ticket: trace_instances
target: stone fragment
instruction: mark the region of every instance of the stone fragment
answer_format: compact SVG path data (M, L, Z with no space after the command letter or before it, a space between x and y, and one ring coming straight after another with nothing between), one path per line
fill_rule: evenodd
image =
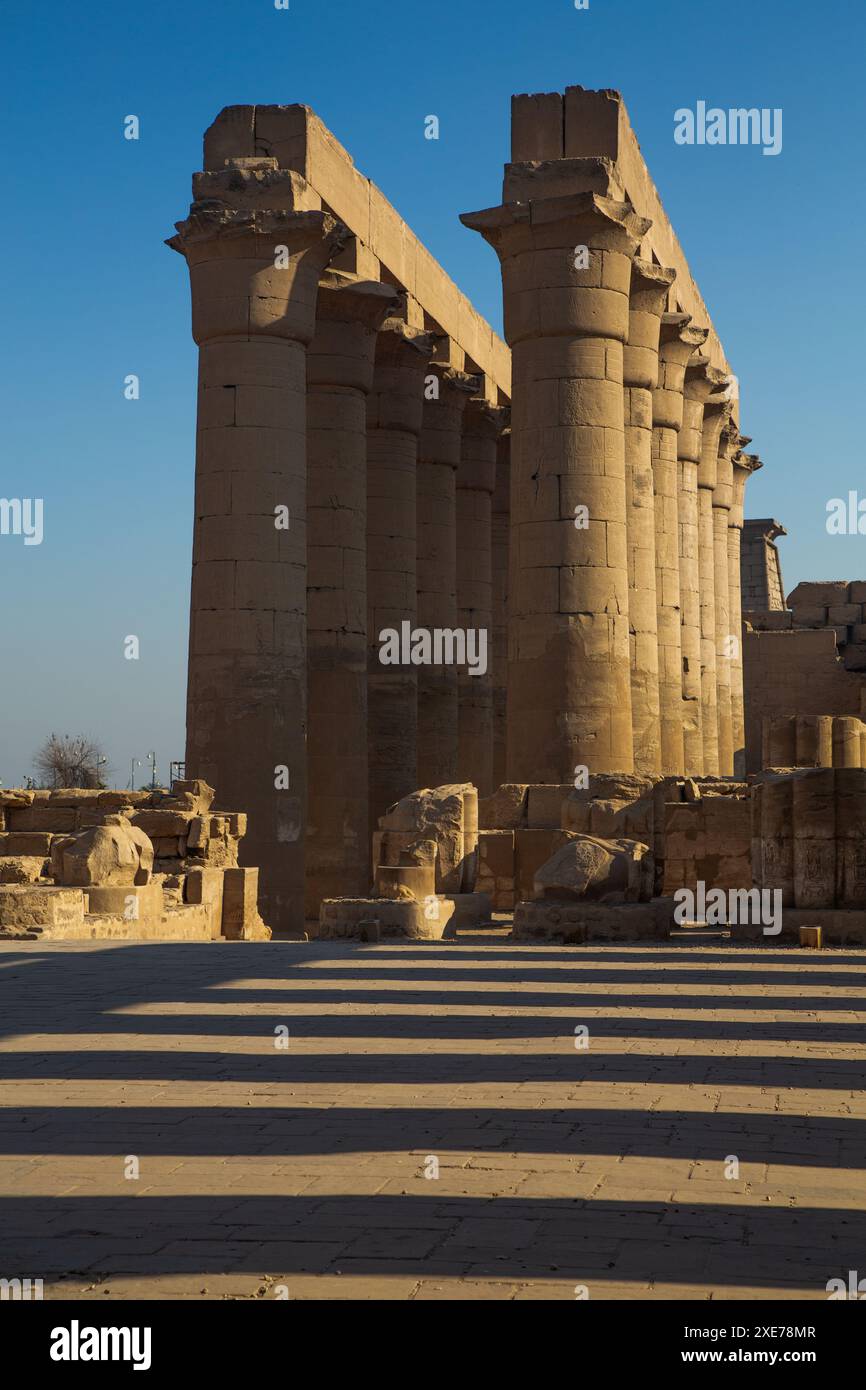
M148 836L137 826L121 815L109 815L105 825L95 826L56 840L52 844L51 871L56 883L68 886L88 887L92 885L115 886L147 884L154 863L154 848Z
M551 858L536 871L534 882L534 898L543 899L585 900L609 904L648 901L652 893L652 858L648 847L634 840L603 840L588 836L578 836L557 850Z

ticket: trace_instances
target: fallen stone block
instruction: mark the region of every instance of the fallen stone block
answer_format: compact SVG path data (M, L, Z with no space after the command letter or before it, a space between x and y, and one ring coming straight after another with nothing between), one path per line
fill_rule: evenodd
M141 829L119 814L107 816L106 823L54 840L51 849L51 872L57 883L65 886L88 887L92 885L115 886L147 884L155 861L153 845Z
M491 829L515 830L526 825L526 806L528 790L528 784L517 784L507 783L502 785L490 796L479 800L479 830Z
M673 925L674 900L670 898L655 898L649 902L612 905L589 902L574 903L549 901L517 902L511 939L521 941L550 942L579 945L595 941L618 941L667 940Z
M182 880L185 900L188 904L203 905L209 910L211 924L211 938L216 939L222 935L222 930L224 899L224 870L217 868L194 868L189 870Z
M247 867L231 867L224 871L222 933L229 940L271 940L271 930L262 920L257 909L259 868Z
M579 836L560 847L534 874L534 899L554 899L572 901L592 901L608 904L647 901L652 897L653 875L653 860L649 848L640 842L625 839L603 840L588 836Z

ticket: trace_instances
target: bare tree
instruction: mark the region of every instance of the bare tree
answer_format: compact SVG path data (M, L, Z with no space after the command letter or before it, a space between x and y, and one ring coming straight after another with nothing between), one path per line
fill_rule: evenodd
M52 788L99 788L105 785L104 778L108 767L107 760L98 742L86 735L58 735L51 733L34 757L34 766L43 784Z

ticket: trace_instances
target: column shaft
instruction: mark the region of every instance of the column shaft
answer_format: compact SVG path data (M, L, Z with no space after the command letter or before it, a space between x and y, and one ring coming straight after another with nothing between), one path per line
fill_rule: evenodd
M249 829L240 849L244 862L260 868L260 909L271 928L303 927L304 833L306 790L306 345L313 335L318 277L345 235L300 177L263 160L268 176L263 183L249 167L195 175L193 208L169 245L185 254L192 278L193 334L200 348L195 511L187 715L187 771L217 788L217 806L249 812Z
M372 831L388 807L418 787L417 718L417 666L382 664L382 633L399 632L404 621L412 628L417 620L417 526L416 521L418 441L421 429L424 383L433 343L429 335L411 329L397 319L388 319L378 336L373 386L368 400L367 463L368 734L370 809L369 824Z
M655 511L653 483L653 437L652 394L658 380L660 320L675 273L636 258L633 263L630 296L629 334L624 353L624 409L631 685L635 772L653 776L661 771L661 739L659 689Z
M492 690L493 712L493 783L494 789L506 781L507 632L508 612L510 503L510 446L511 436L509 428L501 434L498 442L496 481L492 504Z
M420 629L454 632L458 625L457 580L457 472L460 462L463 411L471 393L478 388L478 379L431 362L424 402L417 471L417 621ZM458 672L456 664L421 664L418 669L418 785L432 787L457 782L458 759Z
M492 507L496 476L498 440L505 413L480 398L470 400L464 413L460 465L457 475L457 600L459 628L478 634L476 652L484 651L484 670L474 675L467 666L458 670L458 752L457 781L474 783L482 797L490 795L494 789L493 779L492 524Z
M396 301L396 291L380 283L359 281L331 272L320 283L316 332L307 357L308 559L308 805L306 847L306 916L317 919L322 897L361 896L369 890L370 862L368 814L367 673L367 522L366 399L372 383L377 328Z

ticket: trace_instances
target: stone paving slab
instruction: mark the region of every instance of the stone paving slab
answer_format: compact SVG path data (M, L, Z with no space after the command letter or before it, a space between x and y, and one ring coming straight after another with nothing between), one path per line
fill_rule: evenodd
M866 954L854 951L806 952L685 940L673 946L526 947L491 931L418 947L321 942L0 944L0 1277L42 1277L48 1298L574 1299L582 1286L599 1299L826 1298L826 1280L866 1268ZM588 1029L587 1047L575 1047L575 1027Z

